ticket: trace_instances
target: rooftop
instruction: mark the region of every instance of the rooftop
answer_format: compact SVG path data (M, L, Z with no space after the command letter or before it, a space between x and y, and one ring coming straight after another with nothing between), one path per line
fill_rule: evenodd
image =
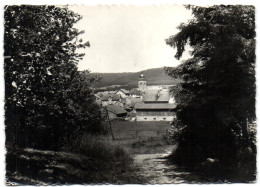
M128 112L121 107L117 105L107 105L106 108L107 106L107 110L115 114L121 114L126 113Z
M130 106L133 107L137 104L135 103L141 103L142 102L142 98L138 98L130 97L131 102Z
M107 95L102 95L104 96L100 99L103 101L108 101L108 98L111 97L113 101L119 101L120 99L120 95L118 94L105 94Z
M168 110L176 108L176 104L165 103L151 104L140 103L136 103L134 108L137 109L156 109L154 110L159 109L170 109Z
M150 90L146 91L143 99L144 102L168 102L170 98L170 97L169 93L167 89L164 89L160 90Z
M131 91L130 89L130 95L141 95L143 93L141 91L136 89L132 89Z
M121 90L123 92L126 94L130 94L128 93L130 92L125 89L121 89L116 92L116 93Z

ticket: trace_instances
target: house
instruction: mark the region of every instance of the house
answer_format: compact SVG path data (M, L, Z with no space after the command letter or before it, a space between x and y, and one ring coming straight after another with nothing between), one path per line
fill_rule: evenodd
M121 89L115 92L115 93L120 95L122 97L120 98L125 98L129 96L129 91L128 91L125 89Z
M136 120L139 121L172 121L175 117L174 110L176 107L176 105L171 103L148 103L150 104L144 103L137 103L135 106L136 116Z
M109 119L121 118L125 118L127 115L127 111L125 110L121 107L117 105L115 105L111 104L113 105L108 105L106 106L108 113Z
M101 102L102 106L108 106L106 105L116 104L116 103L121 101L121 98L119 94L108 93L110 94L106 94L101 97Z
M140 98L142 97L142 91L141 91L137 89L132 89L132 91L131 89L129 94L131 97Z
M134 108L136 112L136 120L139 121L171 121L175 118L175 114L174 111L176 107L177 106L173 103L169 103L170 99L170 95L167 89L162 89L158 90L147 90L144 95L143 102L140 102L136 103Z

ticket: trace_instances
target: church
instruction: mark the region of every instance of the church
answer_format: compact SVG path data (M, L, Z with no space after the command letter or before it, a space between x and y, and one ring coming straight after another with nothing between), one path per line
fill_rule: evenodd
M163 85L159 86L147 86L147 83L143 74L141 74L139 78L138 85L138 89L143 92L143 97L142 102L138 103L136 103L134 108L136 113L136 120L139 121L172 121L175 117L175 112L176 105L174 99L169 92L168 85L168 87Z

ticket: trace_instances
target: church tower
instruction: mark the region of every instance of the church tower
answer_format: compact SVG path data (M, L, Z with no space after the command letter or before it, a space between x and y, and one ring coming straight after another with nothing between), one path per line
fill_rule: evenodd
M142 74L139 76L138 85L138 89L143 92L148 88L145 86L147 86L144 74Z

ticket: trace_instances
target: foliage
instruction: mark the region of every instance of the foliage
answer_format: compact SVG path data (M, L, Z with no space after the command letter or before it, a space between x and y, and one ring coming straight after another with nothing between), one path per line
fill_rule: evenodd
M174 138L178 141L179 146L174 157L175 161L193 168L208 158L219 159L220 163L227 167L235 167L240 164L248 162L248 160L243 160L240 153L245 149L251 149L251 154L255 155L256 151L248 130L255 120L255 61L255 10L253 6L226 6L222 5L216 6L206 7L190 6L186 7L192 11L194 18L187 23L179 26L179 32L166 40L167 44L177 49L175 57L179 60L182 55L186 45L190 45L192 49L191 53L192 57L184 62L175 69L169 68L165 69L172 77L184 79L173 91L178 104L177 111L177 119L173 124L174 128L179 130L173 133Z
M98 107L94 103L94 99L91 88L89 87L90 81L86 81L84 77L77 71L77 62L85 55L77 53L76 49L81 48L90 47L89 42L83 42L78 36L84 32L73 28L73 25L81 19L81 16L65 8L50 6L33 6L24 5L20 6L6 6L4 16L5 24L4 40L5 58L4 66L5 70L5 109L7 142L22 146L30 146L44 148L50 148L60 146L59 143L74 135L79 135L86 130L93 133L100 131L100 115Z

